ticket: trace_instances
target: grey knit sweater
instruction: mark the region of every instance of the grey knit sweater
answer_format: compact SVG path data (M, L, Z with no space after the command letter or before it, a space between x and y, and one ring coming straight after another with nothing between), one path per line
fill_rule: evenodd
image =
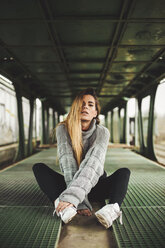
M59 160L60 168L64 175L64 177L67 187L59 196L59 200L69 202L75 205L77 209L88 209L92 210L92 206L88 200L88 195L91 190L97 183L99 179L104 173L104 164L106 152L109 140L109 130L101 125L97 125L94 118L89 128L87 131L82 131L83 151L83 159L79 167L79 169L76 160L74 156L70 138L66 128L64 124L59 125L56 129L57 144Z

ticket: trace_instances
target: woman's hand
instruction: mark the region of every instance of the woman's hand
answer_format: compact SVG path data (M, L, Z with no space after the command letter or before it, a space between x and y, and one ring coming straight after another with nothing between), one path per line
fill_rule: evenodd
M66 207L74 206L74 205L68 202L66 202L60 201L56 209L57 212L63 211Z
M88 209L81 209L83 210L78 210L77 213L81 215L90 216L92 215L92 212Z

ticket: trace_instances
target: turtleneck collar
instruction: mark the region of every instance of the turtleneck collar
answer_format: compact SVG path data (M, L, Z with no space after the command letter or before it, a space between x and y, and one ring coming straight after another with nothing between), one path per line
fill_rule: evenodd
M83 131L82 129L82 137L83 139L87 139L92 135L96 128L96 121L97 120L93 119L90 124L89 129L87 131Z

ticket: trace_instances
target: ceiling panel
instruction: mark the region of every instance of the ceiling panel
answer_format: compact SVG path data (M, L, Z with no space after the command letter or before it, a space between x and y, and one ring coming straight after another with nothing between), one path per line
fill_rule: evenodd
M137 94L147 86L158 83L159 79L164 76L165 66L165 1L159 0L140 0L136 1L128 0L124 1L120 0L93 0L89 1L85 0L56 0L45 1L21 0L12 1L8 0L1 3L0 14L0 73L4 73L21 86L23 94L27 96L27 88L35 97L45 98L48 105L55 107L59 113L63 113L72 102L73 98L79 91L88 87L94 87L97 91L102 105L103 113L105 113L111 108L123 101L124 96L130 97Z
M136 4L132 15L132 18L164 18L165 16L165 5L164 0L139 0L135 2L137 3Z
M42 23L34 21L24 22L23 23L20 19L20 22L10 22L6 21L6 23L2 22L0 23L1 37L3 37L3 41L8 45L39 45L37 46L44 45L51 45L49 35L45 26L43 22Z
M69 65L70 70L83 70L81 69L85 70L90 68L91 70L95 69L96 70L101 70L103 66L103 63L92 63L86 62L88 63L82 63L70 62Z
M122 0L115 0L115 2L112 0L102 0L101 2L99 1L93 0L87 1L89 0L78 0L80 1L74 0L70 0L69 3L65 0L56 1L52 0L50 0L50 5L52 10L55 15L55 16L60 15L65 15L69 16L78 15L76 16L83 15L103 15L114 16L118 16L122 4Z
M151 60L153 55L160 50L160 48L150 47L146 45L146 47L138 47L138 44L136 47L132 47L120 48L119 46L118 51L115 60L116 61L128 61L132 62L141 61L139 62L144 61L144 63Z
M92 48L94 47L87 48L83 47L81 48L64 48L64 52L66 56L66 59L71 60L75 59L76 60L86 59L87 62L88 60L89 59L104 59L106 55L107 49L103 47L103 48L98 47L96 48L97 47Z
M129 23L127 27L127 29L122 40L121 44L124 45L148 45L146 46L155 45L165 45L165 27L164 23L160 24L161 23L150 24L152 23Z
M138 72L144 67L144 64L142 63L117 63L118 64L113 64L111 69L111 73L114 72L119 73L119 74L123 72L127 73L131 73Z
M93 42L97 40L98 43L102 43L103 41L106 45L110 40L111 39L112 40L115 27L114 24L108 21L91 21L65 21L61 22L57 22L55 25L57 31L60 37L61 41L64 45L67 41L67 44L86 43Z

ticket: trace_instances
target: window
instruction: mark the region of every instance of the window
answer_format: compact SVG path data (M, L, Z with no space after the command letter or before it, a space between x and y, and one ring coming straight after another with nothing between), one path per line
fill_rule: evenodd
M143 133L144 143L145 147L147 146L147 142L148 128L149 111L150 103L150 96L148 96L144 98L143 97L141 109L142 113L142 117Z
M0 145L4 145L10 143L17 142L18 138L18 125L17 108L16 97L13 85L12 84L9 80L1 75L0 76L0 135Z
M107 116L107 127L109 130L110 132L110 127L111 123L110 125L111 121L111 113L112 112L108 111Z
M127 107L127 144L131 145L135 145L135 118L136 114L135 109L135 98L130 98L132 99L128 100Z
M114 108L116 109L113 109L113 137L114 143L120 143L120 139L119 126L119 121L118 108Z
M42 134L42 106L41 101L37 98L35 102L36 102L35 106L36 104L36 134L37 140L41 140Z
M123 134L124 128L123 130L124 126L124 109L123 107L120 111L120 133L121 141L123 141Z
M154 127L153 136L154 150L156 157L160 163L161 163L165 164L165 123L164 125L165 121L165 83L163 83L159 85L157 89L155 101L154 118Z
M24 126L24 130L25 140L28 140L29 126L30 111L30 107L29 100L27 98L23 97L22 98L22 102L23 114Z

